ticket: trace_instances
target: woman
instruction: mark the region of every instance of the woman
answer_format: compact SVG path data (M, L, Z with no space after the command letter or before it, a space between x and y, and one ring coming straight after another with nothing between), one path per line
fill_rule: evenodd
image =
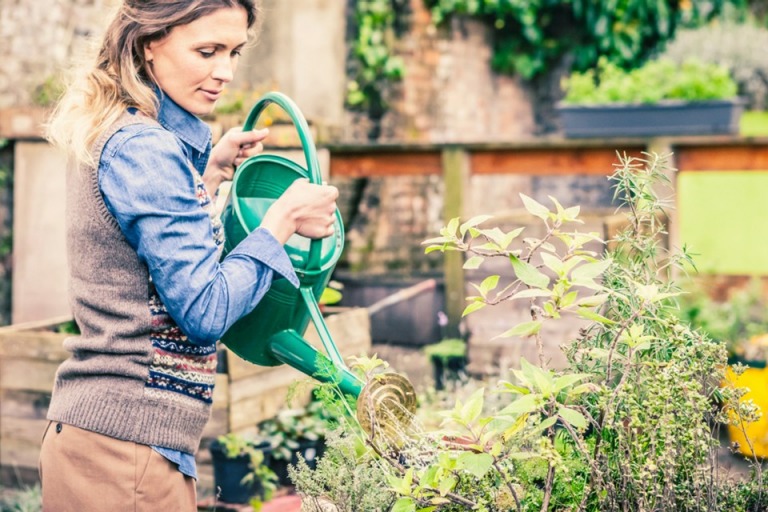
M82 334L64 342L73 355L59 367L48 415L51 421L44 436L40 462L44 509L55 511L196 511L194 454L209 416L216 364L216 341L234 322L254 308L275 278L284 278L299 283L282 246L293 233L314 238L332 235L337 189L298 180L272 205L259 227L220 262L222 228L214 207L220 183L232 178L234 167L259 150L267 131L230 131L212 150L210 130L197 116L210 113L233 73L257 16L256 0L125 0L106 31L95 66L87 72L81 86L68 89L48 127L51 141L67 149L77 164L68 172L67 225L71 307Z

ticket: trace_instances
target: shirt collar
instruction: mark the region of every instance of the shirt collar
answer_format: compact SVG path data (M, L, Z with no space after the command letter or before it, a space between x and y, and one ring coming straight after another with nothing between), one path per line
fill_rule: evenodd
M168 95L157 89L159 101L158 121L162 126L176 135L184 142L188 144L197 151L202 154L208 151L211 141L211 132L207 124L195 116L178 105L168 97Z

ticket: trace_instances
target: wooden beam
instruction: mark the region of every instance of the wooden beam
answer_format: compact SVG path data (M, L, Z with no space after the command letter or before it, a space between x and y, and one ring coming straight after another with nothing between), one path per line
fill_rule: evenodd
M473 174L514 174L537 175L611 175L614 170L614 164L618 163L617 150L605 148L551 148L545 148L481 151L471 153L471 165ZM639 156L643 148L639 147L630 147L619 150L633 156Z
M678 169L682 171L723 171L734 170L738 171L753 170L768 170L768 145L730 145L728 146L678 146L674 148Z
M331 177L378 177L397 176L438 175L442 174L441 156L440 152L436 150L431 152L353 153L331 153L330 172Z

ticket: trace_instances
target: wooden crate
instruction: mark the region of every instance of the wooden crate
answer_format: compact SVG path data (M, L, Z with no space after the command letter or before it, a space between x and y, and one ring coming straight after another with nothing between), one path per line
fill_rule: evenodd
M56 332L56 327L69 318L57 318L48 321L13 325L0 328L0 485L15 486L36 482L40 440L47 424L46 415L57 366L69 356L61 344L68 335ZM213 400L212 416L203 433L203 441L197 455L200 488L212 489L212 472L208 445L216 436L230 432L244 433L255 430L259 422L273 416L285 406L289 388L297 380L307 377L286 365L275 367L258 367L243 360L223 347L219 354L225 358L226 373L217 374ZM369 315L367 309L356 307L325 318L328 328L343 357L368 353L371 343ZM311 325L306 335L308 341L322 350L322 346L314 329ZM297 397L297 404L306 403L309 397L308 391Z
M61 344L68 335L56 332L56 327L69 318L57 318L48 321L20 324L0 328L0 485L20 485L37 480L37 467L41 437L47 424L46 415L56 371L59 364L69 356Z

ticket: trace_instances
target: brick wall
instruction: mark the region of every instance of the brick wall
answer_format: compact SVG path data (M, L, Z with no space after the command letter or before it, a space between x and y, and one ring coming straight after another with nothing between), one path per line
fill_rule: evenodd
M0 0L0 50L0 60L3 64L0 68L0 108L32 103L35 88L83 52L88 42L89 37L104 30L105 20L117 0Z

